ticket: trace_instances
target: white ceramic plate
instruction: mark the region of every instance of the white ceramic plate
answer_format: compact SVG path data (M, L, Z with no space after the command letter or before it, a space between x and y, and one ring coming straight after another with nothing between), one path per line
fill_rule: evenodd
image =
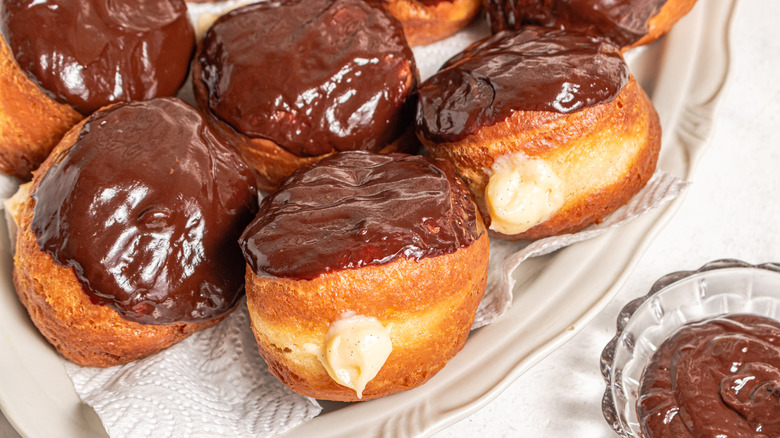
M652 239L676 211L682 199L671 203L600 237L574 245L551 255L524 262L516 272L517 284L512 308L499 322L473 332L464 349L439 374L420 388L374 401L350 405L328 404L320 416L284 435L289 437L384 436L409 436L428 435L470 414L486 404L525 371L570 338L599 312L616 293ZM727 30L735 0L699 1L665 39L638 53L628 53L632 70L651 96L659 112L664 130L660 167L671 174L690 180L709 134L715 104L726 80L728 65ZM105 433L96 414L79 400L65 372L62 360L34 328L15 296L11 279L11 258L4 224L0 224L0 407L17 430L25 437L104 437Z

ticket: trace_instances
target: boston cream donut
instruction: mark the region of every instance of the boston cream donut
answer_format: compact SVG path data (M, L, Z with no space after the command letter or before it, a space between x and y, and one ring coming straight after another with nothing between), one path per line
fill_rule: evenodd
M14 282L19 296L39 330L67 359L84 366L109 366L129 362L160 350L198 330L212 326L232 310L243 291L244 262L237 239L256 211L257 201L252 172L232 150L218 141L195 109L175 98L117 105L96 112L68 132L34 176L29 195L20 205L15 217L19 228L14 267Z
M696 0L483 0L493 32L508 29L519 29L526 25L538 25L547 27L585 32L594 36L608 38L624 50L651 43L668 32L677 21L690 11Z
M463 347L485 287L489 246L487 234L468 192L447 161L403 154L380 155L362 152L343 152L296 171L278 190L263 200L258 215L239 239L247 262L247 299L252 326L261 353L273 374L294 391L315 398L346 401L368 400L419 386L430 378Z
M28 180L31 171L38 167L66 131L88 114L107 104L175 95L186 78L195 41L184 0L4 0L0 5L0 25L4 39L0 43L0 172Z
M206 33L193 66L194 85L197 102L216 131L241 153L246 161L258 171L260 188L268 192L296 169L335 152L348 150L389 151L419 146L410 127L414 108L406 101L416 86L417 71L412 52L404 39L402 27L384 8L379 0L284 0L257 3L236 9L220 17Z
M504 31L474 44L452 59L420 87L416 125L418 136L432 155L450 160L469 186L489 228L499 237L528 240L575 231L601 219L626 202L647 182L654 172L660 146L660 122L651 102L628 70L617 47L607 42L582 34L528 26L519 32Z
M406 38L410 46L424 45L439 41L448 37L467 27L481 9L481 0L385 0L387 9L402 23Z

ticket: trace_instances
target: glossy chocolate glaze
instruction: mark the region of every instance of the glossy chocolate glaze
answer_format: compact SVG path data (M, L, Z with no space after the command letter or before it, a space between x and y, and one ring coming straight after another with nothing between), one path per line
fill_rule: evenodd
M439 71L420 86L416 120L417 133L432 141L441 142L457 141L475 133L484 126L491 126L508 118L516 111L547 111L561 113L570 113L610 101L616 97L629 78L629 71L617 47L607 42L579 33L545 29L540 27L526 27L521 32L504 31L476 43L446 62Z
M533 25L586 32L598 37L607 37L620 46L629 46L648 33L648 21L658 13L667 0L485 0L485 5L493 33L506 29L518 29L526 25Z
M42 90L61 103L68 103L85 115L111 103L150 99L155 97L175 95L186 78L195 43L194 32L186 13L186 4L181 0L3 0L2 5L2 31L19 66Z
M246 136L269 139L297 156L317 156L335 151L356 150L378 151L400 135L411 119L412 108L404 105L415 84L416 68L411 50L406 43L400 23L386 11L379 0L288 0L263 2L238 9L221 17L206 34L197 60L203 68L201 78L208 91L208 107L215 115Z
M385 264L402 257L415 260L451 253L474 242L480 235L477 225L476 208L466 188L456 176L451 165L444 160L401 154L380 155L363 152L344 152L326 158L312 165L299 169L274 193L263 200L257 217L239 239L247 262L257 275L305 279L312 279L324 273L365 266Z
M220 316L233 307L243 290L244 262L237 239L256 211L257 201L253 174L232 150L223 145L211 132L197 111L177 98L162 98L154 100L120 105L96 112L87 121L74 145L57 156L56 161L42 178L33 195L36 201L31 227L43 251L48 252L59 265L73 268L86 293L93 302L109 306L129 320L147 324L202 321Z
M768 318L751 315L733 315L686 325L661 345L644 371L641 381L638 408L639 420L646 437L697 437L701 436L748 437L780 437L780 322Z

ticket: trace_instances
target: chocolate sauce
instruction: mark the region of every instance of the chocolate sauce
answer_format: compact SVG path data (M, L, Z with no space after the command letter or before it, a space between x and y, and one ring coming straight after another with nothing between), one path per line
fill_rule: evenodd
M617 47L607 42L579 33L545 29L540 27L526 27L520 32L504 31L471 45L459 54L447 61L439 71L420 86L416 120L417 132L432 141L443 142L457 141L475 133L484 126L491 126L506 119L519 110L547 111L565 114L610 101L616 97L629 78L629 71Z
M36 201L31 227L43 251L48 252L59 265L73 268L86 293L93 302L109 306L129 320L147 324L202 321L220 316L233 307L243 290L244 262L237 239L256 211L257 201L253 174L232 150L223 145L211 132L197 111L177 98L162 98L154 100L120 105L94 113L83 127L75 144L57 157L55 163L42 178L33 195Z
M61 103L67 103L85 115L111 103L150 99L155 97L175 95L186 78L195 42L193 29L187 16L184 0L3 0L2 5L2 31L19 66L42 90Z
M619 46L629 46L648 33L648 23L651 18L657 15L667 0L486 0L485 4L493 33L506 29L518 29L526 25L533 25L586 32L598 37L607 37Z
M404 105L415 83L416 68L411 50L406 43L400 23L386 11L379 0L289 0L263 2L237 9L221 17L206 34L197 60L203 68L201 78L208 91L208 106L215 115L246 136L269 139L297 156L317 156L335 151L356 150L378 151L400 135L410 121L412 109Z
M305 279L312 279L324 273L365 266L385 264L402 257L415 260L454 252L460 248L468 246L479 237L475 206L465 186L455 175L452 166L444 160L400 154L380 155L357 151L340 153L298 170L274 193L263 200L257 217L242 235L240 241L246 260L257 275Z
M661 345L644 371L641 381L638 408L639 420L646 437L689 437L708 436L749 437L780 437L780 322L768 318L751 315L733 315L686 325Z

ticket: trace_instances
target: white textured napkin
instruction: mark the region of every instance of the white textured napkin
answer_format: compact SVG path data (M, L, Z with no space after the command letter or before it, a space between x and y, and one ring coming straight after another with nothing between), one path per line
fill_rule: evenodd
M317 415L322 409L315 400L295 394L278 382L268 371L258 352L250 327L245 301L231 315L215 327L198 333L167 349L152 356L126 365L102 369L80 367L68 362L66 368L81 399L94 408L111 437L194 437L207 436L260 437L281 433ZM528 258L546 254L568 245L596 236L678 196L688 184L659 170L645 188L626 205L598 225L574 234L540 240L529 244L494 240L491 244L488 286L473 326L478 327L496 321L511 305L514 282L511 274L518 265ZM487 26L481 21L446 41L413 49L423 79L434 73L444 61L472 42L488 34ZM229 0L217 4L190 4L190 16L195 23L212 18L203 16L245 3L241 0ZM15 181L0 177L0 183L14 188ZM191 94L187 89L185 98L191 101Z
M257 346L251 330L245 299L231 315L215 327L198 333L159 353L129 364L104 369L81 367L66 361L66 369L83 401L95 409L111 437L255 437L271 436L285 431L317 415L322 409L315 400L293 393L268 372L264 362L257 352Z

